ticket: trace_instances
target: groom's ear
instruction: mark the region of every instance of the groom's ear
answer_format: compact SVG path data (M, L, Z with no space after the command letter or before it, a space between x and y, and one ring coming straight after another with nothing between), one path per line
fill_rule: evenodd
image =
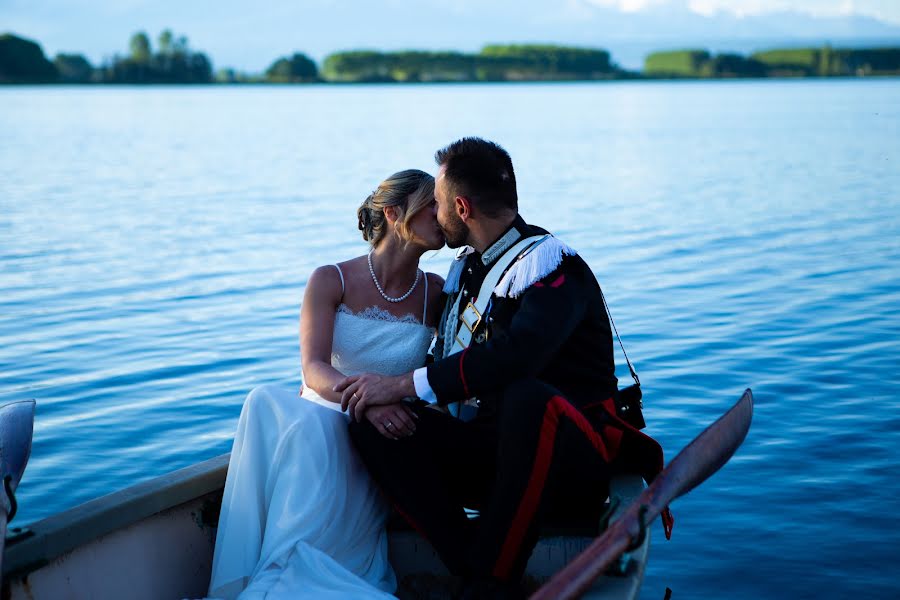
M456 212L461 220L465 221L472 218L472 206L471 201L469 198L461 196L456 196L454 200Z

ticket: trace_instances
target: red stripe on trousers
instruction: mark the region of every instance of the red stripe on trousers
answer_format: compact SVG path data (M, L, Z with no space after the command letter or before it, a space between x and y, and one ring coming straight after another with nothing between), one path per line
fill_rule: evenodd
M541 426L537 451L535 461L530 478L493 572L494 577L503 580L507 578L526 531L537 509L550 466L560 416L565 415L581 430L604 460L610 463L610 456L605 443L582 414L562 396L553 396L548 403Z
M615 431L620 434L618 438L619 442L625 429L635 434L659 448L658 460L655 469L655 474L663 469L664 465L663 457L661 447L655 440L622 419L617 413L614 401L611 397L603 401L592 402L583 406L581 410L587 410L598 407L602 407L613 421L620 429L605 427L603 431L607 434L607 431ZM616 445L616 443L611 441L612 445ZM616 451L611 452L615 455Z
M412 526L415 531L424 539L430 543L430 541L423 528L404 511L400 507L396 502L392 503L394 508L407 523Z
M459 362L459 367L460 377L463 387L465 399L467 399L471 397L465 376L463 367L463 363L465 356L469 349L468 347L462 351Z

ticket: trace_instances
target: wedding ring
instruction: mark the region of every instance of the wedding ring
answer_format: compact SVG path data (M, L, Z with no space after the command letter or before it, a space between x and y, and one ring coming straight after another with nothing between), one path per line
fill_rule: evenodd
M389 421L388 422L384 424L385 428L389 428L393 427L393 423Z

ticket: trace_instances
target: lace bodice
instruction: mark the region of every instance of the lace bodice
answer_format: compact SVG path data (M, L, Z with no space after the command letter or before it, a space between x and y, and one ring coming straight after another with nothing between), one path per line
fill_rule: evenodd
M337 310L334 327L331 363L334 368L346 375L368 372L386 375L399 375L423 366L435 330L426 326L412 314L399 318L378 307L370 307L356 314L342 303Z

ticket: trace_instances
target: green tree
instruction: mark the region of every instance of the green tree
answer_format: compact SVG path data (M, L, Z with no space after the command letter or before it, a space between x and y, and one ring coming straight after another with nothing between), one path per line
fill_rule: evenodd
M762 77L766 76L766 68L764 64L754 59L750 59L738 54L724 53L716 56L707 62L705 75L713 77L725 78Z
M709 73L712 69L707 64L711 59L710 53L705 50L677 50L652 53L645 58L644 73L649 76L664 77L699 77Z
M159 53L165 55L171 54L173 50L173 41L174 37L172 31L168 29L166 29L159 34L158 41Z
M210 83L213 79L213 69L212 64L206 54L199 52L194 52L189 55L188 67L189 66L187 83Z
M60 81L66 83L87 83L91 81L93 77L94 69L90 62L83 55L77 54L61 54L56 55L54 63L58 72Z
M333 53L325 58L322 71L325 78L331 81L360 82L369 81L391 81L388 56L383 53L364 50Z
M45 56L41 47L38 43L12 34L2 34L0 38L0 83L47 83L57 81L57 69Z
M209 83L213 80L212 63L204 53L190 51L186 36L174 37L170 31L166 30L159 35L161 51L155 54L151 52L149 39L143 31L133 35L130 42L131 55L127 58L115 57L111 64L101 70L103 81L114 83Z
M490 45L483 48L477 58L480 79L591 79L608 77L615 73L616 69L611 63L608 50L547 45L523 44L525 45Z
M810 76L818 73L820 62L820 51L815 48L792 48L788 49L776 49L753 53L751 58L764 64L769 76Z
M832 60L833 54L830 45L825 45L819 54L817 74L821 76L827 76L832 75Z
M296 53L289 57L284 57L277 60L268 68L265 75L267 81L277 83L291 83L315 81L318 76L318 69L314 61L304 54L300 53Z
M885 47L881 48L834 50L835 74L878 75L900 75L900 47Z
M151 48L149 38L145 32L137 32L132 37L129 43L131 59L136 63L141 64L145 64L149 62L151 58Z

